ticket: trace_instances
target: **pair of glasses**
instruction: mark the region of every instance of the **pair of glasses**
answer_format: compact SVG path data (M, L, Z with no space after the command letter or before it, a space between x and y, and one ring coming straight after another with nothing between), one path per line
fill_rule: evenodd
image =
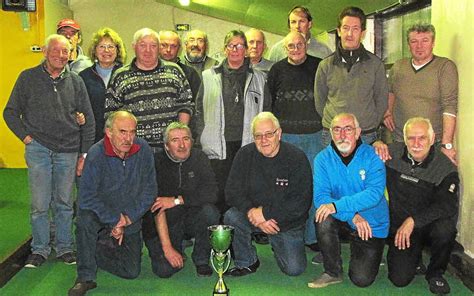
M337 127L332 127L331 129L334 134L340 134L343 130L346 135L352 135L356 129L355 127L347 126L343 127L335 126Z
M246 47L242 44L229 44L226 46L228 50L241 50L245 48Z
M116 49L116 46L111 44L105 44L103 45L98 45L97 48L101 51L106 51L104 50L113 51Z
M263 134L254 134L253 136L255 141L260 141L264 139L262 138L268 139L272 139L275 135L278 129L276 129L272 132L267 132Z
M304 43L296 43L298 44L289 43L287 46L288 50L302 49L304 47Z

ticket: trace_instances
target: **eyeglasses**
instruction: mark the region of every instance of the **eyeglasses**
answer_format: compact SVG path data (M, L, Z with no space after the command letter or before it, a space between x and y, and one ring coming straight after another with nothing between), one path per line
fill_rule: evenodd
M272 139L275 135L275 133L279 130L277 129L276 129L272 132L267 132L263 134L254 134L253 136L255 141L260 141L264 139L262 138L268 139Z
M228 50L241 50L245 48L246 47L242 44L229 44L226 46Z
M305 44L303 43L298 43L296 44L291 43L287 44L287 49L290 50L301 49L303 48Z
M114 51L116 50L116 46L111 44L102 44L97 46L98 50L103 51L107 50L110 51Z
M334 134L340 134L343 130L346 135L352 135L356 129L355 127L347 126L343 127L335 126L337 127L332 127L331 129Z

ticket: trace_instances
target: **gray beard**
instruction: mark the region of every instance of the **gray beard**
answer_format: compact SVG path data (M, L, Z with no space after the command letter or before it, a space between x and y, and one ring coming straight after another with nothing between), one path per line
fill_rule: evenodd
M186 53L186 59L190 62L195 63L199 63L204 61L206 57L204 54L202 57L196 56L191 56Z

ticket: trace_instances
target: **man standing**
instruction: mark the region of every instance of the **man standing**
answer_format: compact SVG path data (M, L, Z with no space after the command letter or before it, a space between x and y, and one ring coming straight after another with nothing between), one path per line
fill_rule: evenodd
M459 177L455 166L446 155L441 152L439 148L435 146L435 134L430 120L420 117L415 117L406 122L403 129L405 143L394 143L389 146L392 157L387 163L387 187L390 198L390 231L389 248L387 256L388 270L388 275L393 284L399 287L403 287L409 284L414 278L417 265L425 243L430 242L431 257L425 277L429 284L430 291L436 295L450 293L449 283L443 278L455 240L459 198L458 194L459 182Z
M276 117L271 112L261 112L253 119L251 128L255 142L242 147L236 155L228 180L226 188L226 201L231 208L225 213L224 223L235 227L233 242L234 258L235 267L228 271L229 276L244 276L255 272L260 265L255 248L251 241L251 233L257 229L267 234L279 267L283 273L293 276L303 273L306 267L306 258L304 242L304 226L311 203L312 188L311 184L311 168L308 160L301 150L290 144L281 141L282 130Z
M250 59L250 61L252 68L259 70L267 74L274 63L264 58L263 59L263 54L267 46L264 33L260 30L253 28L244 33L246 37L248 45L247 55Z
M155 152L163 147L163 132L170 123L177 120L188 124L193 112L192 93L188 82L183 72L176 64L159 59L159 34L149 28L144 28L137 31L134 35L133 47L136 56L129 65L123 67L115 72L114 76L110 82L106 97L105 108L106 114L121 109L125 109L133 113L137 118L137 136L145 139Z
M181 41L178 34L172 31L160 31L159 33L160 47L159 54L162 60L176 63L183 71L190 85L193 97L193 102L196 97L201 81L200 77L195 69L187 65L183 64L178 56L181 46Z
M136 133L137 120L132 114L126 111L118 111L108 116L105 126L105 138L93 145L89 151L82 176L80 181L76 227L76 233L78 257L77 264L77 278L75 284L69 291L68 296L85 295L87 291L96 287L97 267L123 278L132 279L139 275L141 266L141 252L142 248L141 227L142 216L150 207L156 195L156 187L155 171L152 152L146 141L135 137Z
M29 184L31 195L31 222L33 239L31 245L32 254L28 257L25 267L38 268L48 257L51 251L50 243L50 226L48 215L51 204L55 226L55 246L56 256L67 264L75 264L76 260L73 250L72 226L73 206L72 188L75 176L78 153L87 151L94 142L95 122L84 82L77 74L71 72L67 66L71 45L64 36L53 34L46 39L43 51L45 59L39 66L23 71L17 80L3 114L8 126L25 145L25 157L28 168ZM85 114L89 120L81 127L76 121L77 112Z
M91 61L84 53L80 45L82 41L82 34L80 26L75 20L69 19L63 19L58 22L57 27L57 34L62 35L68 39L71 45L71 51L69 57L69 66L70 70L78 74L83 70L93 65Z
M387 201L384 196L385 182L385 168L383 163L375 153L372 147L360 141L361 129L355 115L347 113L343 113L334 117L331 123L331 131L332 141L330 145L318 154L314 162L314 202L317 209L315 217L318 241L323 257L324 272L320 277L307 284L311 288L320 288L342 282L342 269L341 246L338 233L342 227L349 228L352 235L351 246L351 257L349 265L349 277L354 284L360 287L366 287L372 284L378 272L389 227L389 217Z
M330 49L325 44L321 43L314 38L311 34L312 22L312 17L310 11L306 7L297 5L290 10L288 14L288 28L293 32L298 32L302 34L305 38L306 42L307 52L310 55L323 59L330 55L332 53ZM272 47L269 54L269 61L277 62L285 58L287 55L284 44L284 40L281 40Z
M192 30L186 34L185 39L185 50L183 63L194 68L202 79L202 72L218 64L218 61L212 58L207 55L208 45L208 41L207 34L200 30Z
M337 114L347 112L353 113L360 121L360 125L362 132L362 139L365 143L372 144L377 138L377 129L381 123L387 107L388 89L384 65L380 59L365 49L361 42L364 37L366 28L366 16L360 8L354 7L347 7L340 13L337 31L340 39L335 53L321 62L317 71L314 89L316 110L322 117L322 123L324 128L322 137L323 145L327 146L331 140L329 129L332 120Z
M399 60L392 66L389 80L390 84L389 103L388 109L384 116L384 123L393 133L393 140L397 142L403 142L403 134L402 127L409 118L416 116L421 116L431 120L437 141L441 143L441 151L448 156L451 161L456 165L456 151L453 145L455 131L458 99L458 75L456 66L452 60L432 54L435 43L435 27L430 24L417 24L409 28L407 32L407 40L412 57Z
M314 84L315 74L321 59L306 54L306 44L304 36L300 33L296 32L290 32L284 39L285 47L287 51L287 58L275 63L268 76L268 83L272 99L273 111L275 115L279 120L283 131L282 140L292 144L304 151L311 164L315 156L325 147L321 145L321 118L314 108ZM309 218L306 225L305 238L305 243L309 246L316 244L316 237L314 223L314 216L315 210L313 206Z
M155 155L155 166L157 170L158 196L151 209L155 217L148 211L143 221L143 234L146 245L149 251L153 272L160 277L167 278L182 269L184 265L184 255L182 247L183 239L195 238L195 242L192 257L198 276L209 276L213 273L209 263L210 245L207 227L212 225L219 224L219 212L215 205L217 198L217 184L207 156L200 150L192 147L193 141L189 127L183 123L173 122L167 128L165 132L165 148L162 153Z
M245 34L239 30L232 30L225 36L224 43L225 58L222 63L203 72L202 84L196 102L196 128L202 150L209 158L217 179L219 190L217 205L223 214L226 209L224 193L227 178L237 151L243 146L253 141L250 126L252 120L260 111L267 111L271 109L271 100L266 81L266 76L260 71L249 67L249 59L245 57L247 46Z

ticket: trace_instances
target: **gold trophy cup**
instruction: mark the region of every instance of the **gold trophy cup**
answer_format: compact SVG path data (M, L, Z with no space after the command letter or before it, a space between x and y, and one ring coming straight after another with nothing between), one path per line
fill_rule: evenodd
M231 254L229 248L232 240L234 228L228 225L214 225L208 227L210 238L211 250L210 259L211 265L218 275L218 280L214 287L213 296L229 295L229 290L226 285L223 279L223 275L227 270L230 264L231 260Z

